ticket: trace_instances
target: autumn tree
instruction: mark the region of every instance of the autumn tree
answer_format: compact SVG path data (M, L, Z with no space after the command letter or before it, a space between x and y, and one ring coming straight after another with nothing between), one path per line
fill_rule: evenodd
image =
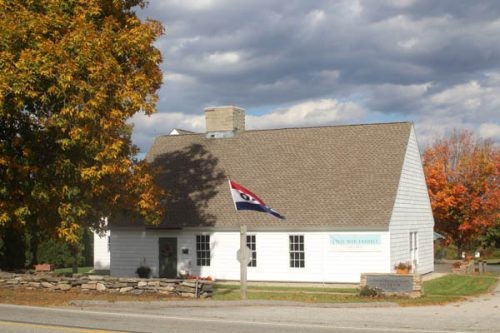
M500 201L499 173L500 161L499 149L490 141L477 139L469 131L455 131L451 136L438 141L433 145L425 150L423 157L423 163L437 231L445 236L447 241L456 245L459 254L465 250L473 250L478 244L478 240L488 234L491 230L498 229L500 225L500 215L499 211Z
M161 54L152 44L163 32L162 24L153 20L141 21L134 12L135 8L144 6L143 0L0 0L0 229L7 226L44 228L65 241L76 244L80 229L90 226L97 230L104 229L104 217L112 216L120 211L132 214L154 224L160 222L162 211L160 200L164 194L154 183L148 166L132 160L138 149L131 143L131 127L126 121L137 112L153 113L162 77L160 69Z

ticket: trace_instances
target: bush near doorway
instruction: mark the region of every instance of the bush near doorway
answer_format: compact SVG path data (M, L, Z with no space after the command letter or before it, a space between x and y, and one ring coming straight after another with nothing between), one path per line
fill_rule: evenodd
M137 274L139 278L150 278L151 274L151 268L148 266L140 265L136 270L136 274Z

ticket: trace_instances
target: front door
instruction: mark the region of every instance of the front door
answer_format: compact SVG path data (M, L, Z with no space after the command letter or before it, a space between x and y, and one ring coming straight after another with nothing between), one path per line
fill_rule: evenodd
M166 238L159 238L159 277L164 278L177 278L177 239L172 237Z

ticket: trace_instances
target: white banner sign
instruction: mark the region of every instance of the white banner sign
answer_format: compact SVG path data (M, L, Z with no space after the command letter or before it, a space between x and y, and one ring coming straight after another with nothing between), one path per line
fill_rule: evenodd
M343 251L376 251L381 249L381 234L336 234L334 235L330 235L330 246L332 250Z

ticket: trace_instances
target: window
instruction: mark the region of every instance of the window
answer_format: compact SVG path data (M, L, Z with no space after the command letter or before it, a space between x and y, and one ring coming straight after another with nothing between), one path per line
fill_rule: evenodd
M304 235L290 235L289 238L290 260L290 267L295 268L301 268L305 267L304 241Z
M208 235L196 235L196 253L197 259L196 257L197 266L210 266L210 236Z
M247 247L250 248L251 252L251 261L249 262L248 267L255 267L257 266L256 253L256 236L254 235L247 235L247 239L246 244L247 242Z

